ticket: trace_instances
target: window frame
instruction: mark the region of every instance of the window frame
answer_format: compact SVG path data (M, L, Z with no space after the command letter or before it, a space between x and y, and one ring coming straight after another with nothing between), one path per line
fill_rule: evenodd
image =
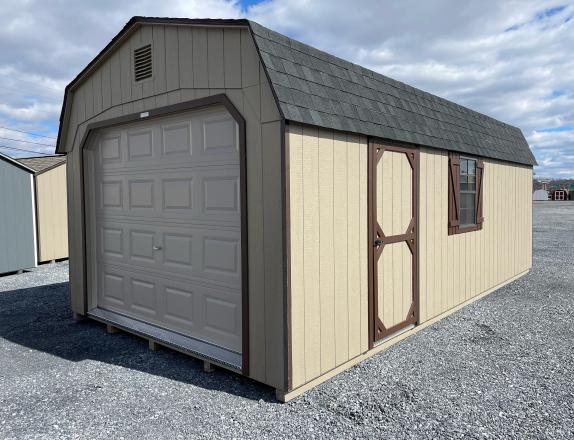
M454 152L449 152L448 171L448 235L452 235L481 230L484 222L483 211L483 192L484 170L484 162L478 157L464 154L461 158L466 159L475 160L475 180L476 184L475 207L475 223L467 225L460 225L460 204L461 200L460 177L460 170L461 154Z
M459 228L467 230L465 229L471 228L477 225L477 218L478 220L477 209L478 186L477 177L477 167L478 159L467 156L460 156L460 160L459 179L462 179L463 174L467 176L467 185L468 183L468 176L474 176L474 190L468 190L470 189L463 190L462 185L463 181L459 180L459 186L458 188L460 196L459 199L460 203L459 210L459 222L460 220ZM474 207L473 208L473 222L462 224L462 204L463 194L472 194L473 196ZM463 166L462 168L463 161L467 162L473 162L474 166L474 174L463 173Z

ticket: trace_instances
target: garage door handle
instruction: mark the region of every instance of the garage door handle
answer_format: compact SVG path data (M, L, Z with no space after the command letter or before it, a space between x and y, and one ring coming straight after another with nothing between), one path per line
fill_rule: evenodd
M153 246L153 250L160 250L163 248L160 246Z

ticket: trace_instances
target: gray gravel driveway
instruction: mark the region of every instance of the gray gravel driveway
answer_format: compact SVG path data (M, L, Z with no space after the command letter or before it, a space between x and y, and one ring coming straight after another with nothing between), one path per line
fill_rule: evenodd
M213 374L204 374L200 362L172 351L148 352L146 341L126 334L106 335L104 326L93 322L74 323L68 306L67 263L43 266L30 273L0 278L0 438L102 438L172 439L177 438L513 438L574 438L574 203L543 202L534 206L534 267L530 274L392 347L288 404L276 403L272 389L219 369Z

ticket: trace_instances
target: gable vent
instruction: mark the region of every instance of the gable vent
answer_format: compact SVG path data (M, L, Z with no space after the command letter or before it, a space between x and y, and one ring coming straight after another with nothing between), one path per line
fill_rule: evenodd
M152 57L151 44L142 47L134 50L134 78L136 82L152 77Z

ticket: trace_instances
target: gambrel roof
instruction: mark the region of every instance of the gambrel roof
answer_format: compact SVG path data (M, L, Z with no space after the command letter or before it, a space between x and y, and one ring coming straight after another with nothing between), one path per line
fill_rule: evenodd
M217 26L235 26L248 27L253 37L281 114L285 120L348 132L415 144L527 165L535 165L536 161L521 130L508 124L339 58L268 29L252 21L241 19L233 20L133 17L124 28L66 89L66 96L71 87L85 76L100 57L113 48L118 40L135 25L147 23ZM62 151L59 132L58 152ZM60 123L61 129L65 110L64 106Z

